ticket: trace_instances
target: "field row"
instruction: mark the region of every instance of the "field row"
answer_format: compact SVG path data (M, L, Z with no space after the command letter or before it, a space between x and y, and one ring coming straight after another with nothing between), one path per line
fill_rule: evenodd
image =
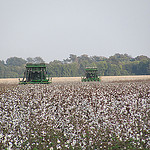
M140 75L138 76L101 76L100 79L101 77L101 82L109 82L124 81L131 81L146 80L150 80L150 75ZM58 82L81 82L81 77L53 77L52 80L52 82L55 82L53 83ZM19 79L17 78L2 78L4 79L0 79L0 84L17 84L19 83Z
M0 96L0 123L1 129L0 136L1 142L0 144L1 148L20 149L65 149L119 149L149 149L150 143L150 137L148 136L150 128L149 116L150 112L150 81L140 81L136 82L105 82L95 83L97 82L89 83L74 82L62 83L55 83L47 85L18 85L12 86L6 90L1 87L2 90Z

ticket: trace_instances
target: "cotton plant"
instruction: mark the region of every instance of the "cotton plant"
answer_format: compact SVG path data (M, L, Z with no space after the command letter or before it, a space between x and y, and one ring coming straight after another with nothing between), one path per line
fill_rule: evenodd
M20 85L9 88L3 92L1 92L0 99L0 120L1 124L0 133L0 146L5 149L6 148L14 149L19 148L34 149L32 148L43 149L72 149L76 148L81 149L107 149L117 145L121 146L125 149L129 148L122 143L127 142L137 149L143 148L147 149L150 145L148 136L149 128L148 116L149 112L150 82L147 82L134 82L94 83L59 83L53 83L49 85Z

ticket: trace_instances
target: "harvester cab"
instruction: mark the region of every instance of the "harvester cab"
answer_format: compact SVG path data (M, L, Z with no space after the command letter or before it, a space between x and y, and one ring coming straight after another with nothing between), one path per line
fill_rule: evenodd
M82 77L81 80L83 82L96 81L100 81L100 78L98 76L97 70L98 71L97 67L86 67L85 72L85 77Z
M22 81L19 82L19 84L47 84L51 83L51 81L46 73L46 65L45 63L35 64L28 63L27 65L26 63L26 69L24 73L24 77L23 77Z

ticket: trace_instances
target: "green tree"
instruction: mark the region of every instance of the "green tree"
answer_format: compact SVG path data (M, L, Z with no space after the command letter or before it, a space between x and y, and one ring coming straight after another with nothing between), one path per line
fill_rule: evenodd
M140 61L137 67L137 73L135 74L141 75L145 75L149 74L150 61L148 60L144 60Z
M121 75L120 71L121 69L119 65L113 64L108 63L108 67L105 73L105 75L110 76L120 76Z
M106 71L108 67L107 62L105 61L99 61L101 62L97 62L96 65L98 69L98 73L100 76L104 76Z
M44 60L40 57L36 57L34 58L28 57L27 59L27 63L44 63Z
M6 66L5 66L3 61L0 61L0 78L4 78L5 76L5 74Z
M6 64L9 66L21 66L25 64L26 64L26 60L25 60L21 58L13 57L11 57L6 60Z
M85 68L88 67L97 67L98 69L98 75L113 75L150 75L150 58L147 57L142 55L135 58L133 58L127 54L118 54L118 53L113 56L111 56L108 58L100 56L94 56L88 57L90 56L86 55L77 56L73 54L70 54L69 58L65 59L62 61L56 60L52 61L47 64L47 69L48 73L51 77L72 76L80 76L84 75ZM23 77L24 72L26 63L43 63L44 61L41 57L37 57L33 58L29 57L25 60L21 58L13 57L6 59L6 63L5 65L4 61L0 61L0 78L15 77Z

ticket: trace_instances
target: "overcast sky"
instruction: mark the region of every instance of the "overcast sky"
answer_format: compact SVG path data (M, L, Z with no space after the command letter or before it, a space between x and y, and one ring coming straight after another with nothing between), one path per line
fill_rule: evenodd
M95 55L108 57L117 53L125 54L126 53L134 57L140 55L145 55L150 57L150 0L0 0L0 60L5 60L10 57L21 57L23 58L40 56L47 62L57 59L62 60L68 58L70 53L78 56L85 54L91 56Z

